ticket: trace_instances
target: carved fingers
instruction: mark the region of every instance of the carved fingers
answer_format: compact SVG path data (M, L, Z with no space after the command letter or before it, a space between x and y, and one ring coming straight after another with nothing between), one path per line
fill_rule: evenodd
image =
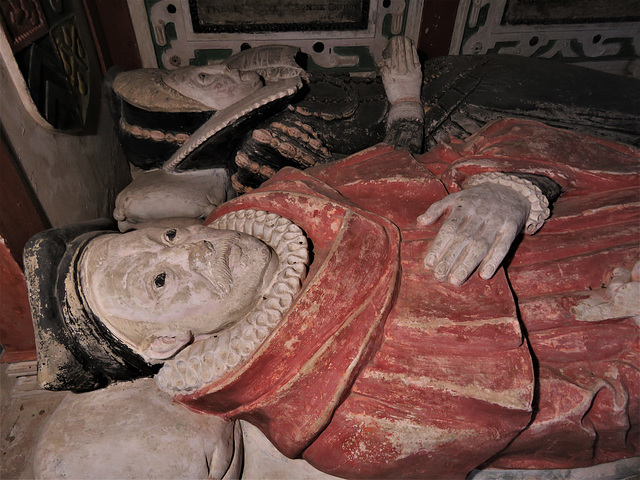
M581 301L571 309L577 320L582 321L595 322L618 318L629 317L633 318L637 324L640 324L640 259L631 270L621 267L614 268L611 280L605 289L591 291L588 297Z
M413 42L408 38L401 36L397 36L390 39L383 53L383 58L379 65L379 67L386 93L390 103L394 104L407 99L419 100L422 75L418 54Z
M397 74L403 75L410 74L420 67L417 51L411 39L403 36L395 36L390 39L383 52L383 67Z
M233 185L238 193L243 193L258 186L273 175L284 166L291 166L304 169L319 163L323 163L331 160L332 155L310 126L296 120L289 120L283 118L270 124L264 128L256 129L247 136L243 142L241 149L237 152L235 160L238 170L233 179Z
M454 285L461 285L479 266L479 276L484 279L491 278L509 251L517 235L521 232L529 210L528 202L523 196L507 187L496 185L481 185L448 196L444 199L435 203L422 215L418 219L418 225L429 225L434 223L448 211L448 215L424 258L425 267L432 270L437 281L447 281Z
M622 267L618 267L613 270L611 279L607 288L607 295L610 299L615 296L619 289L628 283L640 281L640 259L631 270Z
M503 223L500 227L496 236L479 269L479 276L486 280L492 277L509 251L518 234L522 231L523 225L519 222L514 220L510 220Z

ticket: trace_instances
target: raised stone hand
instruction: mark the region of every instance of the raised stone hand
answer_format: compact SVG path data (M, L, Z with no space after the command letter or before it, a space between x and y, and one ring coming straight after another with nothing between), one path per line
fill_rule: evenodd
M450 195L432 205L418 220L418 225L429 225L434 223L445 213L450 212L424 259L424 265L433 271L437 281L447 281L459 287L479 265L479 276L484 279L491 278L508 252L516 236L522 231L530 211L530 204L526 197L509 187L490 183L485 183Z
M383 53L383 61L378 65L387 97L391 105L386 122L386 133L384 142L414 153L421 153L423 140L424 112L420 96L422 80L422 72L416 48L411 40L402 36L397 36L390 39Z
M420 100L420 92L422 80L422 73L417 51L411 39L401 36L395 36L390 39L383 53L383 59L379 66L382 79L389 102L394 105L406 100L415 102Z
M571 310L579 321L599 321L630 316L634 318L636 322L640 324L640 259L631 270L619 266L613 270L613 275L606 289L596 290L588 297Z
M299 121L282 117L266 126L255 130L245 138L241 147L234 158L239 171L232 176L232 184L237 193L244 193L258 186L277 172L282 167L291 166L303 169L310 167L318 163L323 163L331 160L332 156L311 126Z

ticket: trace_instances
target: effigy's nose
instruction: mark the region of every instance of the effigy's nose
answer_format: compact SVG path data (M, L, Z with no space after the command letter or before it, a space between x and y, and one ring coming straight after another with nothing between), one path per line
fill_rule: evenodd
M119 208L117 207L114 209L113 216L116 221L124 221L126 220L126 216L122 210L122 209Z
M188 256L190 265L193 267L194 264L205 263L208 256L210 260L212 256L215 255L215 249L213 245L209 242L205 240L195 242L184 246L189 247L189 254Z

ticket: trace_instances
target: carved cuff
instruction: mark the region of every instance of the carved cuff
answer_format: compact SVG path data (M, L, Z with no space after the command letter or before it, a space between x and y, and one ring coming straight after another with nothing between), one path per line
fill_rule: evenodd
M391 107L388 115L387 124L391 123L398 120L408 119L422 121L424 118L424 109L421 100L417 98L413 98L403 97L394 102Z
M539 230L550 215L549 201L540 188L530 181L514 175L496 172L491 172L472 176L466 183L465 188L477 186L483 183L490 183L497 184L509 187L521 194L530 202L530 212L525 227L526 234L533 234Z

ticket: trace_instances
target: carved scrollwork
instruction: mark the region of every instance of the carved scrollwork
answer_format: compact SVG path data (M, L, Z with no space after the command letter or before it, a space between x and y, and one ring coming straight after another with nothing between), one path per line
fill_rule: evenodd
M89 70L86 56L86 52L76 25L73 21L69 21L61 25L51 32L53 38L66 75L75 97L80 107L84 119L88 103L89 85Z
M485 54L489 53L510 54L532 57L558 59L616 73L623 73L626 67L640 52L640 17L630 11L621 3L609 8L589 8L580 2L551 2L547 0L533 0L524 2L501 0L463 0L460 4L450 50L450 54Z
M424 0L351 0L342 2L325 0L300 0L289 2L255 2L241 6L239 2L199 0L182 1L168 0L146 1L142 7L137 0L127 0L135 15L149 21L133 23L145 48L141 48L145 65L170 69L191 64L201 65L218 63L239 51L264 45L294 45L310 56L314 69L373 72L389 37L401 34L417 41Z
M20 50L26 46L47 33L48 29L43 12L39 4L36 0L7 0L0 3L0 15L14 52Z

